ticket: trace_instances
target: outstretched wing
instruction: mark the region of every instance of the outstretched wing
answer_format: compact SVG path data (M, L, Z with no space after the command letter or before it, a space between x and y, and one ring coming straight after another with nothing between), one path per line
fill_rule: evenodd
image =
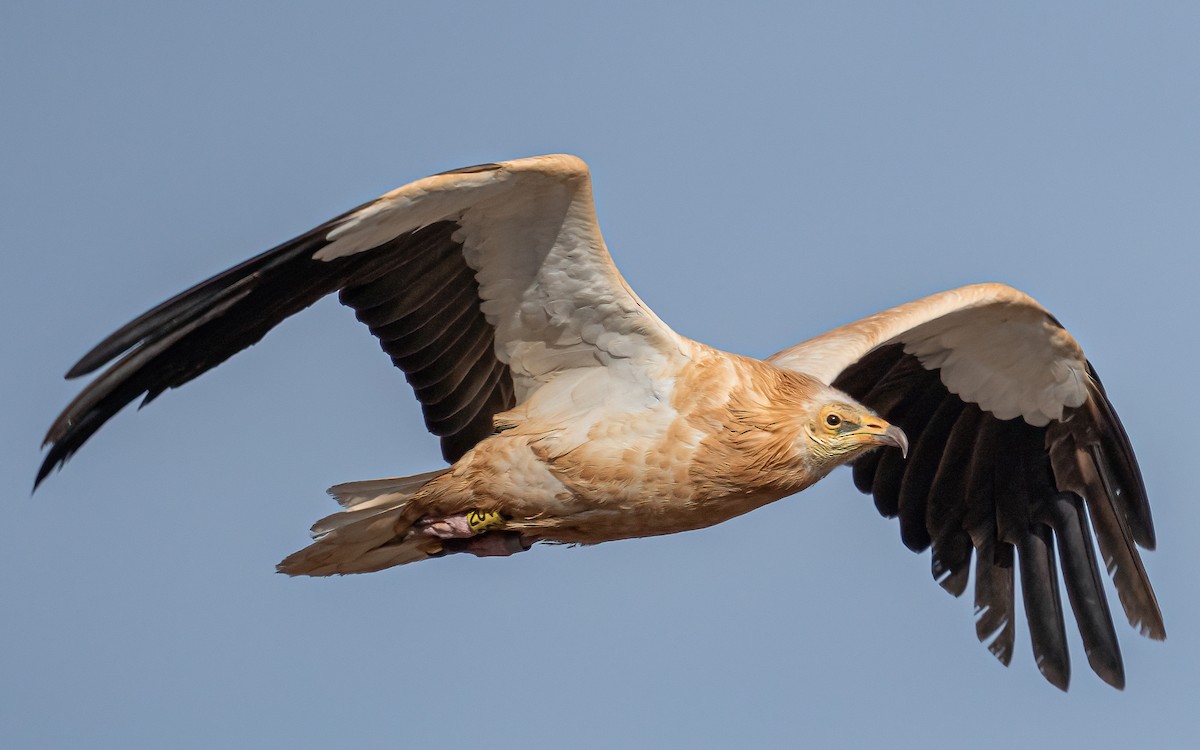
M596 222L587 166L574 156L552 155L459 169L413 182L197 285L140 316L105 339L66 374L73 379L117 359L72 401L50 428L45 441L50 447L36 481L64 462L115 413L140 396L147 403L167 389L180 386L256 342L281 321L335 290L374 334L413 387L430 431L441 437L443 455L452 462L493 431L492 415L516 405L562 370L628 363L630 374L680 355L681 339L640 302L613 265Z
M1076 341L1034 299L999 283L964 287L897 307L834 330L770 357L772 364L810 374L849 393L906 431L913 448L906 461L895 451L876 451L853 465L855 486L872 495L881 514L899 518L903 543L916 552L932 547L933 576L956 597L964 592L973 551L976 559L975 594L978 636L1004 664L1010 661L1014 640L1014 558L1018 569L1035 658L1045 678L1065 690L1070 675L1057 571L1059 566L1091 666L1102 679L1119 688L1124 682L1123 667L1089 530L1089 521L1130 623L1153 639L1166 637L1161 615L1136 546L1153 549L1155 537L1144 485L1127 436L1097 377Z

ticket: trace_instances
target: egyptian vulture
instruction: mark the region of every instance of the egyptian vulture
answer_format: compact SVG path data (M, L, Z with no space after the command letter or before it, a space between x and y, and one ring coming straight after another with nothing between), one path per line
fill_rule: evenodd
M133 320L89 351L66 375L73 379L113 362L70 403L49 429L39 483L126 404L184 384L261 339L274 325L333 291L366 324L412 387L449 466L416 476L353 482L330 489L343 509L313 525L314 543L284 559L278 570L291 575L359 574L448 554L509 555L543 541L584 545L709 527L804 489L840 465L851 465L855 487L872 495L880 514L899 519L902 542L914 551L932 549L932 576L955 597L964 593L973 557L977 635L1002 662L1009 663L1014 645L1016 570L1038 668L1051 683L1065 690L1070 676L1059 574L1093 670L1110 685L1124 686L1123 667L1098 560L1104 560L1130 624L1152 639L1165 637L1162 618L1137 548L1154 549L1155 537L1146 493L1130 443L1096 373L1073 337L1036 301L1007 285L983 284L948 291L872 315L760 360L716 350L676 334L637 297L616 269L600 235L586 163L571 156L551 155L457 169L410 183L193 287Z

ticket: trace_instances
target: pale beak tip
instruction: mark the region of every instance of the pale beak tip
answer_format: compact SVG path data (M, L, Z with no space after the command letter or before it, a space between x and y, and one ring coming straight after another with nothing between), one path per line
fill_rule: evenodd
M889 425L884 433L901 452L903 458L907 458L909 447L909 442L905 433L898 427L894 425Z

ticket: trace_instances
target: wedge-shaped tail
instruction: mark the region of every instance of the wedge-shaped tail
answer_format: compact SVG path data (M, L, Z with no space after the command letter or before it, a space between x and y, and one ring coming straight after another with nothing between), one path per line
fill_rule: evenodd
M410 500L429 482L449 470L443 469L413 476L359 481L336 485L328 491L343 506L343 510L317 521L311 529L314 543L288 557L277 566L277 571L291 575L319 576L370 572L425 559L440 550L437 540L422 535L405 540L405 535L414 519L410 513Z

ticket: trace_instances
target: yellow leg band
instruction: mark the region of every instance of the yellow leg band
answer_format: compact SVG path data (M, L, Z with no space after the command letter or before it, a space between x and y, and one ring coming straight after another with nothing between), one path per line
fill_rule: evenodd
M470 529L477 534L489 530L501 528L505 525L505 519L500 513L493 511L484 511L474 510L467 513L467 519Z

